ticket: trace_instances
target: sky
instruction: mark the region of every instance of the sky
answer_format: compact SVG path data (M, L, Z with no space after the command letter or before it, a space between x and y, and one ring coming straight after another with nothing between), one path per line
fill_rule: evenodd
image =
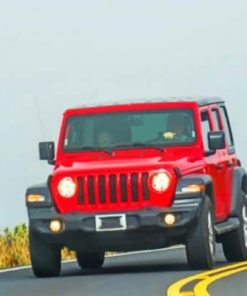
M220 96L226 100L232 124L237 152L244 165L247 166L247 142L246 129L247 89L246 85L247 75L247 2L238 0L185 0L77 0L30 1L24 0L0 0L0 154L0 187L0 229L27 222L27 215L25 207L25 191L28 186L45 182L52 167L38 159L38 141L56 141L63 111L68 107L80 105L86 102L100 102L126 99L178 96Z

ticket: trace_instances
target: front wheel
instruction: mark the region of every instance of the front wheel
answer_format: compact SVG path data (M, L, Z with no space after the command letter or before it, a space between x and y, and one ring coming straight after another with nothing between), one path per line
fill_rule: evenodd
M76 252L78 265L83 269L84 268L99 268L103 265L104 261L104 257L105 253L104 251L98 252L84 252L78 251Z
M61 250L60 246L56 245L49 244L42 240L39 235L29 230L29 247L30 251L31 261L33 272L36 277L54 277L59 275L61 268Z
M188 234L187 238L186 249L187 259L189 264L192 268L199 269L211 269L214 267L215 257L215 238L214 223L213 208L212 203L209 197L205 197L204 203L200 211L199 215L198 220L195 225L193 225Z
M239 218L240 224L238 228L230 232L223 235L222 238L222 242L224 254L226 258L229 262L234 261L242 261L247 260L247 203L246 199L245 194L243 191L241 194L241 202L239 208Z

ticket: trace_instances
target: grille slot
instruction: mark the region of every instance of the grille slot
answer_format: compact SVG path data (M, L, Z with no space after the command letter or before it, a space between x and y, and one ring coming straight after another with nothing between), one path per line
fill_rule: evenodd
M105 180L105 176L101 175L100 174L98 181L98 189L99 193L100 203L103 203L103 205L106 201L106 195Z
M116 203L117 202L116 189L116 175L110 175L109 181L110 183L110 200L112 203Z
M148 175L147 173L143 173L142 176L142 182L143 196L144 200L149 200L149 196L148 183Z
M94 184L94 178L93 176L89 176L88 179L88 188L89 202L90 204L94 204L95 202Z
M126 175L122 174L120 176L120 182L121 200L122 202L126 202L128 201L127 190L127 179Z
M83 184L83 179L84 178L80 177L78 179L78 200L79 204L84 204L84 199Z
M119 203L128 205L128 207L131 206L131 203L142 203L145 201L149 201L150 197L148 185L148 173L124 173L120 174L116 174L102 175L104 174L78 177L77 179L78 183L78 204L91 207L95 205L97 210L97 205L105 205L112 204L116 205Z
M132 197L132 201L136 202L137 200L138 202L138 178L137 174L131 174L131 187Z

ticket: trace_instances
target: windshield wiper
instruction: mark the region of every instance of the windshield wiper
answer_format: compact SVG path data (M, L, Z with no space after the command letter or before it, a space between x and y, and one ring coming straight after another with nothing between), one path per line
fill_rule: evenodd
M131 148L129 149L134 148L152 148L157 150L161 152L165 152L164 151L163 147L155 145L139 142L135 142L137 143L127 144L117 145L111 148L116 149L114 148L118 149Z
M112 150L105 149L101 147L89 146L82 146L84 147L80 147L80 148L76 150L83 151L89 151L100 152L100 151L104 152L109 155L112 156L113 152L112 154Z
M153 148L161 152L164 152L164 150L162 146L161 146L150 144L139 142L137 143L133 143L134 148L135 147L148 148Z

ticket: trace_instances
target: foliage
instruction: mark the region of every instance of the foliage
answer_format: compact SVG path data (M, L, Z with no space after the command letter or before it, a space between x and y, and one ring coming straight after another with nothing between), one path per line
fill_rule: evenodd
M28 235L28 227L24 224L16 226L13 230L6 228L0 232L0 268L9 268L18 266L29 265L30 261ZM62 256L63 260L72 259L75 257L74 253L66 248L62 249Z

